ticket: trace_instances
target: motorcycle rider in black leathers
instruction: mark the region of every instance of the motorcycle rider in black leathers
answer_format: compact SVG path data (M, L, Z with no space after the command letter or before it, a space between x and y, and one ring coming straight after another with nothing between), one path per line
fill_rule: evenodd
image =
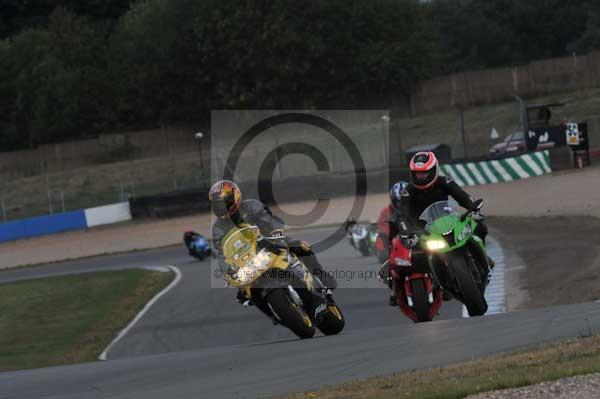
M408 229L405 224L404 219L401 214L401 196L408 184L404 181L399 181L393 185L389 192L390 204L382 210L378 221L379 233L378 239L380 239L385 249L386 255L386 260L389 260L392 249L392 241L400 232L404 232ZM390 287L389 306L397 306L396 296L395 281L391 279L391 274L390 263L389 261L383 265L378 274L381 280Z
M214 184L209 191L209 197L213 212L217 218L212 227L212 240L215 253L221 270L224 274L230 272L230 266L226 264L222 251L221 241L228 231L244 222L258 227L262 235L267 237L282 236L278 241L263 239L258 243L259 247L267 248L271 250L278 250L278 246L284 246L299 258L323 284L327 289L332 290L337 287L337 283L333 277L322 268L310 246L306 241L292 240L284 236L284 221L272 214L271 210L263 203L255 199L242 200L241 191L233 181L223 180ZM249 298L245 297L242 291L238 290L237 301L247 305ZM270 310L266 305L255 303L258 308L270 316Z
M408 230L412 232L423 230L422 222L418 220L420 216L430 205L440 201L448 201L450 196L461 206L466 209L473 209L474 201L451 177L443 176L439 176L439 167L437 159L433 152L419 152L412 157L410 164L410 170L411 180L410 184L406 187L401 196L401 214L405 219ZM487 227L482 221L481 217L477 215L478 223L474 234L481 238L484 244L488 233Z

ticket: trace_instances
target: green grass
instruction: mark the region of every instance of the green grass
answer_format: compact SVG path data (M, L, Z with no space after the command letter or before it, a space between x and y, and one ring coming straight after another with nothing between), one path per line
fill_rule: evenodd
M75 210L119 202L127 199L129 195L137 197L162 193L177 189L196 188L208 184L208 171L201 168L197 154L187 154L177 158L155 158L89 166L58 173L53 173L0 182L1 193L0 198L4 203L7 220L15 220L49 213L51 204L54 213L63 211L63 198L65 211ZM3 216L0 212L0 223Z
M94 360L145 304L173 279L172 273L137 270L103 272L30 280L0 285L0 371L14 370L83 362Z
M459 399L469 395L489 391L524 386L573 376L600 372L600 336L595 336L513 353L496 356L434 369L401 373L390 376L356 381L316 391L292 394L285 397L289 399L340 399L403 399L407 398L424 399Z

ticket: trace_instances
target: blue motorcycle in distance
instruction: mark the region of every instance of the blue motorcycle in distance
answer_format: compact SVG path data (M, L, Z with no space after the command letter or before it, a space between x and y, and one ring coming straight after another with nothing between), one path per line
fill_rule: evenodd
M205 237L200 234L193 231L187 231L184 233L183 240L185 245L188 250L189 255L198 259L198 260L202 260L206 257L211 255L211 249L209 241Z

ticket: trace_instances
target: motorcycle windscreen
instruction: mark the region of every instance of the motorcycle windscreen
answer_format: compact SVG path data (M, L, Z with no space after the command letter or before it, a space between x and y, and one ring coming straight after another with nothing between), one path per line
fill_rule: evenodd
M427 208L423 212L419 217L419 219L425 222L427 227L436 220L445 216L457 214L457 203L452 200L450 201L439 201L432 204Z
M225 260L235 271L245 265L247 261L256 255L256 244L260 233L257 227L248 225L243 227L236 227L229 232L223 241L222 247Z

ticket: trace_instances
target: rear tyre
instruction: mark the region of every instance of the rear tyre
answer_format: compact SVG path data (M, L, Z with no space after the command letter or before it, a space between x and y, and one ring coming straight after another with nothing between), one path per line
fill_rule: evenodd
M452 270L460 291L463 297L463 302L467 309L470 316L482 316L487 310L487 304L485 298L482 296L481 291L477 285L471 271L468 266L466 260L462 257L454 257L452 260Z
M424 281L420 279L412 281L412 292L413 308L416 314L417 318L417 322L424 322L431 321L430 314L430 305L424 284Z
M267 297L267 301L271 306L276 315L281 319L281 323L288 328L301 339L311 338L315 332L315 327L311 319L304 309L293 301L286 289L276 289Z
M318 327L321 332L326 335L335 335L340 333L343 329L345 325L345 320L343 315L341 311L337 305L333 304L328 306L326 311L321 312L319 315Z

